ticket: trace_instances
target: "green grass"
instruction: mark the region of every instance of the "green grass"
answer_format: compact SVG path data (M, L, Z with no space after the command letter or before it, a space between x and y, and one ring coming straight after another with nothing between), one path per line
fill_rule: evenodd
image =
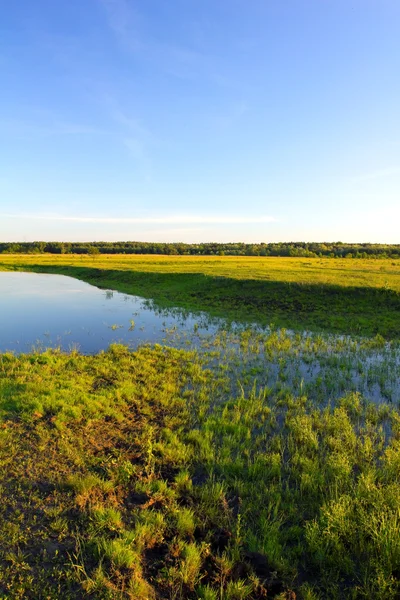
M237 257L219 257L103 256L96 257L61 255L44 256L24 255L1 255L0 269L58 273L78 278L103 288L109 288L151 299L157 307L179 307L191 310L205 310L214 315L247 322L270 323L298 330L327 331L356 335L371 335L380 334L389 339L400 336L400 262L391 260L368 260Z
M47 351L24 355L0 354L0 598L39 599L261 600L394 599L400 597L400 492L399 341L399 263L390 261L161 257L66 257L2 256L0 268L67 274L101 286L152 298L156 305L200 309L231 318L320 330L380 335L370 338L291 334L281 329L265 333L243 329L224 331L200 339L198 352L146 345L133 352L117 344L94 356ZM187 332L168 333L171 344L187 339Z
M120 345L94 356L47 351L38 355L0 355L0 597L16 599L35 598L228 599L295 598L306 600L352 598L395 599L400 595L400 417L394 403L372 404L356 391L337 393L321 402L321 382L314 378L303 390L277 377L273 386L258 385L251 376L245 384L247 367L233 364L234 351L240 363L255 354L260 334L242 332L240 350L227 349L224 334L206 355L163 347L143 347L132 353ZM345 363L332 364L333 346L321 338L291 338L273 333L262 340L263 351L270 361L280 358L282 373L289 358L308 353L326 364L336 375ZM338 340L335 355L342 352L349 370L373 348L392 361L383 341L376 338L358 348ZM380 379L380 372L376 366L371 383Z

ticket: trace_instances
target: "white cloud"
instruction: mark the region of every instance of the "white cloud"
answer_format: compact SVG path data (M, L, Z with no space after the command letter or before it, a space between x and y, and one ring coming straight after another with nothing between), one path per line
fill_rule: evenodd
M204 225L256 224L267 223L272 223L278 221L274 217L265 215L246 216L236 215L231 215L227 216L221 215L180 215L149 217L107 217L85 216L71 216L44 214L1 214L0 218L34 219L38 220L87 223L124 224L146 224L150 225L154 224L165 225L185 225L189 224Z
M384 178L394 176L400 174L400 166L393 166L377 170L357 176L353 178L353 181L358 182L366 181Z
M127 147L132 157L139 160L143 158L145 154L144 145L142 141L134 138L128 138L124 140L125 147L126 146Z
M109 26L123 45L134 51L138 50L141 45L138 39L136 27L137 16L134 11L132 5L127 2L127 0L100 0L100 4L102 4L105 9Z
M40 136L41 137L63 135L109 135L109 131L79 123L72 123L51 119L46 122L38 123L38 120L27 121L11 118L6 119L0 119L0 132L9 135L28 137Z
M154 35L151 30L151 24L142 12L138 10L134 3L127 0L98 0L105 12L108 25L113 32L119 44L124 50L161 69L166 73L180 79L187 80L198 80L198 78L204 78L211 81L218 86L232 86L232 82L221 72L221 61L217 56L209 54L207 46L197 50L191 45L183 45L178 42L165 41L158 35ZM238 82L233 82L236 90ZM244 89L242 81L239 89ZM182 14L182 23L185 18Z

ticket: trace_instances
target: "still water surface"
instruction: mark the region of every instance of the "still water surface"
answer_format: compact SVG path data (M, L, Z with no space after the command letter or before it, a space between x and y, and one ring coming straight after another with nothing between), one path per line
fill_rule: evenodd
M400 346L398 342L325 334L297 333L289 331L234 324L230 327L221 319L211 319L204 313L193 314L179 310L160 311L150 302L138 297L100 289L70 277L55 275L0 272L0 352L11 351L18 353L54 347L67 351L75 349L87 354L107 349L110 343L119 342L134 348L143 343L159 343L180 348L196 348L202 354L206 364L219 376L227 377L227 390L234 396L243 391L249 392L253 385L301 395L305 394L324 404L349 392L360 392L365 399L380 403L390 401L400 405Z
M0 272L0 351L29 352L34 348L59 347L64 350L76 348L84 353L94 353L107 348L112 342L121 342L133 347L145 342L162 343L165 339L168 330L176 328L193 331L200 318L181 312L175 316L172 311L164 312L151 308L151 304L139 297L100 289L70 277L54 275L13 272ZM198 332L209 328L200 325Z

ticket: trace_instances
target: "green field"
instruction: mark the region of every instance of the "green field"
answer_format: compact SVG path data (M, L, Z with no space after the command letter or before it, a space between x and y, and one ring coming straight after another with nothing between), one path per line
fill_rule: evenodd
M341 333L374 335L379 333L389 339L400 335L400 262L391 260L321 259L243 257L138 256L102 255L96 257L63 255L1 255L0 269L14 269L70 275L101 287L114 289L152 299L160 307L176 306L192 310L205 310L212 314L234 320L277 325L294 329L323 330Z
M1 255L0 268L68 274L98 285L151 298L156 305L197 309L239 320L292 325L294 332L273 328L264 332L248 327L226 328L202 338L197 350L175 349L181 332L171 333L168 346L144 346L133 352L118 344L94 356L51 350L24 355L0 354L0 598L22 599L181 600L320 600L363 599L394 600L400 597L400 359L399 326L400 262L384 261L217 257L94 257ZM334 336L329 331L365 335Z

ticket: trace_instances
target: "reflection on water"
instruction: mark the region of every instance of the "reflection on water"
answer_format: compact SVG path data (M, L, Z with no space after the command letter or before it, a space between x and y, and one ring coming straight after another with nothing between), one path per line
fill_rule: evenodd
M181 348L195 348L203 355L206 365L213 369L216 377L226 378L226 390L234 396L239 392L266 386L283 394L308 395L324 405L350 391L359 392L365 398L378 403L387 402L400 403L400 346L398 342L386 342L381 338L367 339L325 334L296 333L283 330L236 325L228 326L222 319L212 319L204 313L192 314L183 310L161 310L151 301L109 290L105 291L72 278L63 276L20 273L0 273L0 351L28 352L35 348L58 347L66 351L76 348L84 353L95 353L108 347L110 343L120 342L134 348L143 343L159 343Z
M59 347L63 350L79 349L82 353L94 353L107 348L112 342L121 342L133 347L141 343L162 343L167 332L177 327L192 330L198 326L199 318L179 311L176 316L173 312L158 311L141 298L107 290L102 290L73 278L57 275L6 272L0 274L0 351L30 352L32 348ZM210 323L204 323L202 330L210 327Z

